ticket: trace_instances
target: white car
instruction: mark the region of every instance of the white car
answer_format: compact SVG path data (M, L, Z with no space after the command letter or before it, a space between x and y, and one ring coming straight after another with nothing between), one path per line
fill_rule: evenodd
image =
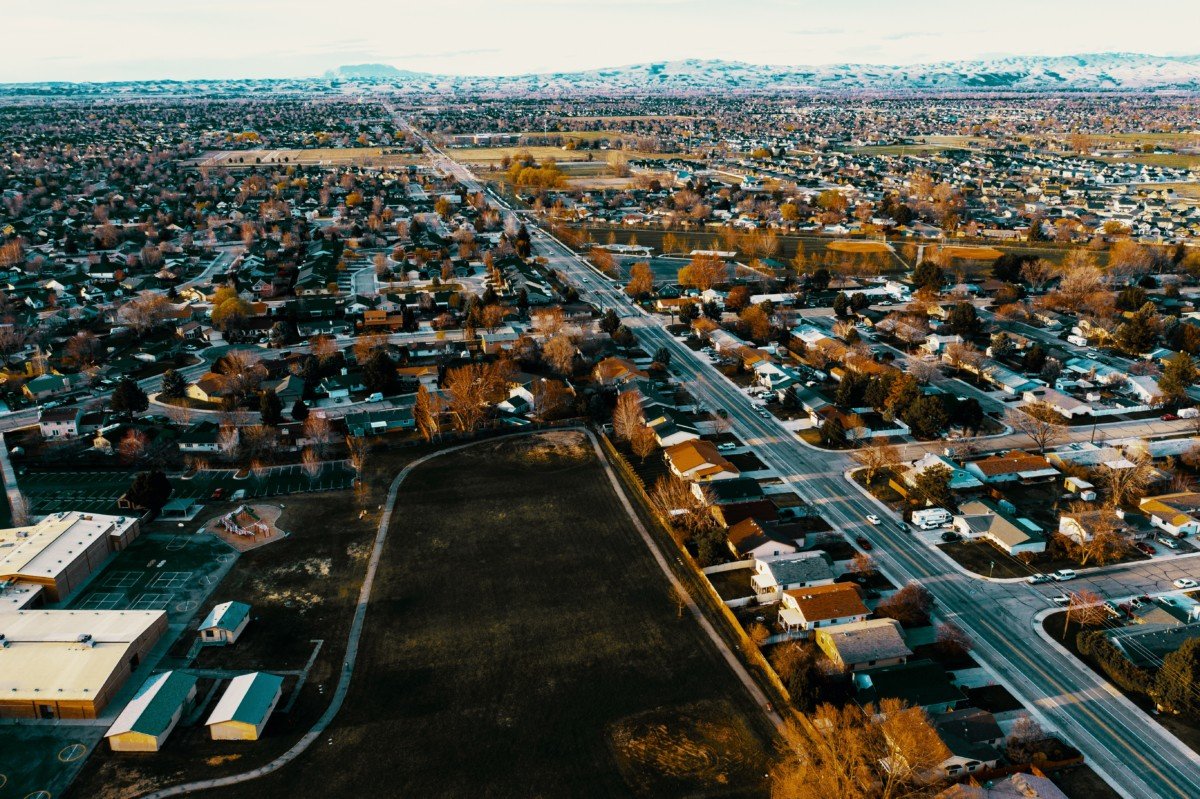
M1065 594L1060 594L1051 598L1051 601L1059 605L1066 605L1070 603L1070 597Z
M1074 570L1066 569L1055 571L1052 575L1051 575L1055 581L1062 582L1068 581L1073 579L1078 575Z
M871 514L866 517L867 521L876 526L881 525L882 521L880 517L874 514Z
M1190 578L1180 578L1173 581L1173 587L1180 589L1191 589L1199 587L1197 581Z

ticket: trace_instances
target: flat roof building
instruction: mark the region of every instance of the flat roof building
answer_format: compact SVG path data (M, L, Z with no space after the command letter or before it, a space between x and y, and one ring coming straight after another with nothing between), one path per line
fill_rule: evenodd
M0 718L95 718L167 630L167 614L163 611L67 610L25 610L13 612L0 612Z
M136 517L121 517L70 511L48 515L34 524L0 530L0 582L7 581L42 587L45 602L60 602L73 593L114 552L124 549L140 532ZM0 604L7 609L15 609L9 604Z

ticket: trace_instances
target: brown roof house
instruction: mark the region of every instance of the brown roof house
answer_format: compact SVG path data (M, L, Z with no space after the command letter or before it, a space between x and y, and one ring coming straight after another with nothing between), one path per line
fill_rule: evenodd
M725 458L719 454L715 445L706 440L691 440L666 449L664 453L671 471L682 479L693 482L703 482L736 478L740 475L740 470Z
M857 587L848 583L837 583L830 585L823 585L784 591L781 598L781 605L778 616L779 623L786 635L793 637L805 637L812 631L820 627L826 627L865 620L869 612L863 603Z
M986 484L1000 484L1012 482L1032 483L1052 479L1060 474L1044 457L1018 450L1014 450L1007 453L994 455L966 464L965 469Z

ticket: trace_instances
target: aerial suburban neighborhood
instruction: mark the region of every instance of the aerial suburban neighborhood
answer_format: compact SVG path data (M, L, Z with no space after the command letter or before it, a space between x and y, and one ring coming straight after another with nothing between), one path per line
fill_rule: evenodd
M770 797L774 799L1183 799L1200 797L1200 57L1140 55L1134 33L1079 23L1048 54L981 58L980 32L940 20L957 58L897 55L904 34L870 33L872 56L752 59L732 44L688 45L697 56L651 63L563 56L553 71L484 46L516 22L480 6L489 39L464 20L463 49L350 65L233 55L245 35L185 9L197 40L136 64L107 53L1 66L0 195L0 798L479 796ZM657 4L619 6L610 18L579 6L598 32L619 18L636 41L678 52ZM162 38L174 23L136 2L129 31ZM83 8L54 47L67 51L95 11ZM686 2L712 26L740 13ZM756 1L724 36L764 22ZM409 27L401 33L412 53L436 46ZM528 31L554 30L520 2ZM843 34L796 17L813 39ZM870 27L858 9L844 9L848 26ZM246 26L269 17L250 1Z

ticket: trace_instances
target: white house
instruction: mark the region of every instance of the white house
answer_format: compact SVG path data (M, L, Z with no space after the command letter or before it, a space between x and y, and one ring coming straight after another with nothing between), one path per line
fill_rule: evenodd
M833 583L834 577L829 561L824 552L806 552L770 557L756 558L751 579L751 585L760 602L769 602L778 601L783 591L821 585L829 585Z
M777 621L787 636L807 636L809 632L820 627L826 627L847 623L863 621L869 612L863 602L856 586L849 583L836 583L797 589L783 592Z

